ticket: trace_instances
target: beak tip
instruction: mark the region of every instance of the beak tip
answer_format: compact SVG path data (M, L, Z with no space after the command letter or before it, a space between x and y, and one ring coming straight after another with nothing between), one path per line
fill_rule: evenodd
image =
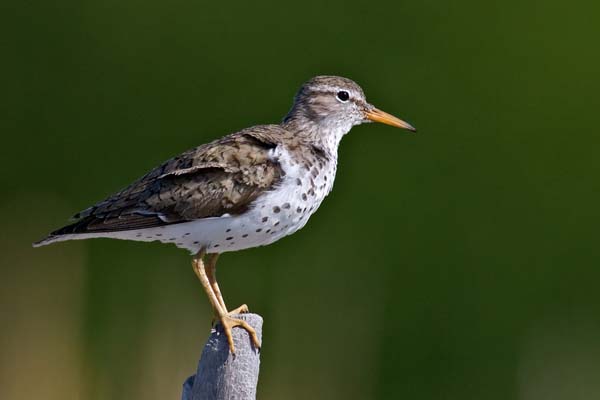
M413 132L418 131L413 126L406 122L394 116L384 112L374 107L371 110L367 111L365 117L367 121L374 122L378 122L382 123Z

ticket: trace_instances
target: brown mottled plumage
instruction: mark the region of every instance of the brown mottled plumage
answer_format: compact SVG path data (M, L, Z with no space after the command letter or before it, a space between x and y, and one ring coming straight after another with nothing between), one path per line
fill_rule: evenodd
M356 83L346 78L331 76L318 76L306 82L296 95L293 106L281 124L252 127L188 151L164 163L124 189L76 215L76 222L55 231L33 246L40 246L60 241L103 237L140 241L157 241L174 244L195 254L193 265L229 340L230 350L234 351L231 330L234 326L241 326L249 332L255 345L260 346L254 330L243 321L232 317L233 313L248 311L246 306L228 312L214 274L218 254L269 244L302 228L332 188L337 166L337 149L342 138L354 125L374 121L414 131L409 124L377 109L366 101L363 91Z
M283 173L277 162L269 159L268 152L283 140L293 140L291 133L274 124L250 128L204 145L199 146L167 161L119 192L74 216L79 221L51 233L55 235L149 228L209 217L219 217L225 214L236 215L244 212L260 194L276 185Z

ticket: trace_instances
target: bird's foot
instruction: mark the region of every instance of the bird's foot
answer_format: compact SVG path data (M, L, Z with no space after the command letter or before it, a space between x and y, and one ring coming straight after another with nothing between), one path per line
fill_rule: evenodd
M247 305L246 304L242 304L242 305L228 312L228 315L231 316L237 314L249 313L249 309Z
M228 317L233 317L234 315L248 313L249 309L247 305L246 304L242 304L242 305L238 307L231 311L227 312ZM217 321L218 319L219 321L218 315L216 310L214 310L214 312L213 317L211 322L211 326L214 326Z
M235 348L232 333L232 329L238 326L246 330L250 336L252 342L255 348L260 349L261 346L257 336L256 332L246 321L231 317L230 313L219 318L221 324L228 342L231 353L235 355Z

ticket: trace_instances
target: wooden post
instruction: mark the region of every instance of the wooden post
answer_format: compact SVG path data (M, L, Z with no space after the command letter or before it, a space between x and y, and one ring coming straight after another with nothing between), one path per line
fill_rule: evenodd
M212 330L211 335L204 347L198 366L196 375L188 377L183 386L182 400L255 400L258 380L260 359L260 352L253 347L248 333L243 328L235 327L232 331L236 352L235 357L230 353L227 340L219 323ZM259 339L262 344L262 317L256 314L247 313L235 316L244 320L256 330Z

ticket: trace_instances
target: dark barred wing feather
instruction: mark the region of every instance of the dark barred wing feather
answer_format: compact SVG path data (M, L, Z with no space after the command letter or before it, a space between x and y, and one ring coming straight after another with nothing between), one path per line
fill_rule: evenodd
M166 162L121 191L76 215L77 222L52 232L50 236L69 234L107 232L150 228L228 214L233 215L243 213L258 196L275 187L284 174L278 162L269 157L270 150L277 146L282 134L288 133L275 125L254 127L191 150Z

